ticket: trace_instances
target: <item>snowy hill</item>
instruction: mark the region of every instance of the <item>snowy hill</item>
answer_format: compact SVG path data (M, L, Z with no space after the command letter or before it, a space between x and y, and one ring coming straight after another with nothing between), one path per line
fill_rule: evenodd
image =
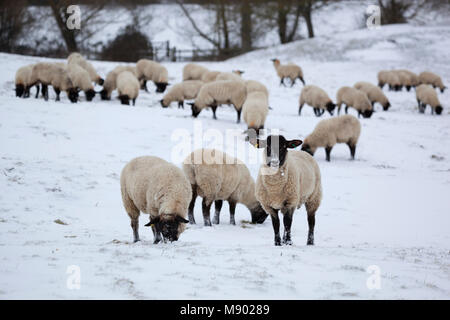
M180 165L184 155L173 153L179 142L175 134L184 129L192 138L198 125L205 131L213 129L225 134L227 129L244 130L245 124L235 124L235 112L227 107L218 108L218 121L211 120L211 111L205 109L194 122L189 109L161 108L158 101L163 97L150 86L150 93L140 92L136 107L121 106L117 98L105 103L96 97L94 101L71 104L63 93L62 102L55 102L52 88L50 101L14 98L14 72L22 65L44 59L13 55L0 54L0 170L0 298L28 298L223 299L243 298L268 299L413 299L448 299L450 295L450 218L449 214L450 158L450 93L438 94L445 110L441 116L418 114L415 92L385 92L393 105L387 113L378 109L371 119L361 119L362 131L356 154L357 161L349 161L348 146L338 145L333 149L331 162L325 162L324 151L318 150L315 156L321 170L324 193L323 202L317 213L315 247L306 246L307 226L304 208L297 210L293 218L292 234L294 246L274 247L272 226L268 219L263 225L249 225L250 214L244 206L238 205L236 213L237 226L228 225L228 204L222 208L221 224L209 228L202 225L201 200L197 201L195 212L197 225L189 225L177 243L152 245L153 234L143 226L149 217L141 215L141 242L133 244L129 219L122 206L119 184L120 171L129 160L139 155L156 155ZM446 86L450 86L449 43L450 27L426 27L399 25L373 31L363 30L338 33L335 38L321 37L250 53L222 63L204 63L208 68L221 70L244 69L244 78L261 80L269 88L271 108L265 127L281 130L287 138L304 138L322 118L316 118L310 107L305 107L301 118L296 115L301 87L281 88L270 59L274 57L299 63L304 70L306 83L322 86L333 99L339 87L363 80L375 83L377 72L382 69L406 67L417 73L426 69L440 73ZM367 286L368 266L379 266L382 288L370 290ZM81 286L79 290L69 290L67 284L72 264L81 270ZM183 63L167 63L171 84L180 81ZM113 68L115 63L94 61L94 65L103 76ZM245 159L255 179L260 166ZM240 134L237 148L251 149ZM205 140L203 146L216 147L221 143Z

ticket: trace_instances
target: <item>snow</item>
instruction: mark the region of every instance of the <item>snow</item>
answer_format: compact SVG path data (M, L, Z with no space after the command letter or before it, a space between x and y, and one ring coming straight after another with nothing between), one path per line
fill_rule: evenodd
M133 244L129 219L122 206L119 182L120 171L127 162L136 156L155 155L180 165L182 156L174 151L180 146L178 133L185 129L192 138L199 127L211 138L213 129L225 134L228 128L243 132L245 125L235 123L235 112L229 107L218 108L218 121L212 120L210 110L203 111L196 122L192 120L189 109L161 108L158 101L162 98L150 84L150 93L140 92L136 107L121 106L117 98L105 103L96 97L94 101L71 104L63 92L61 102L56 102L51 88L50 101L14 98L14 74L17 68L28 63L48 59L0 54L0 170L0 299L90 299L94 298L121 299L448 299L450 295L450 197L450 93L438 94L444 108L443 115L419 114L414 92L385 92L393 105L387 113L378 109L371 119L361 119L362 131L355 161L350 161L348 148L344 145L335 146L329 164L322 149L314 155L321 169L324 197L316 219L315 246L306 246L307 224L304 209L296 210L292 230L293 246L274 247L270 219L262 225L249 225L250 214L244 206L238 205L236 213L237 226L228 225L228 204L222 208L221 223L210 228L202 225L201 200L197 200L195 211L197 225L189 225L178 242L154 245L152 232L144 226L149 216L141 214L140 227L141 242ZM269 58L277 56L283 61L292 61L302 65L307 83L322 86L332 98L341 86L364 80L375 83L378 70L393 68L408 68L416 72L427 69L440 73L445 84L450 84L449 43L450 27L398 25L375 30L361 30L339 33L254 52L220 63L204 63L208 68L226 71L239 68L245 70L244 78L260 80L269 87L271 111L265 126L279 130L288 138L304 138L322 118L316 118L310 107L305 107L301 117L296 116L301 85L297 84L292 88L281 87ZM367 267L378 266L381 278L380 289L369 289ZM166 63L172 84L180 81L183 63ZM81 274L79 291L66 286L72 278L68 266L78 266ZM94 61L99 73L104 75L117 64ZM246 156L242 158L255 178L260 165ZM249 154L254 151L239 134L237 149L242 148ZM221 143L204 137L203 146L218 147ZM57 218L67 225L54 223Z

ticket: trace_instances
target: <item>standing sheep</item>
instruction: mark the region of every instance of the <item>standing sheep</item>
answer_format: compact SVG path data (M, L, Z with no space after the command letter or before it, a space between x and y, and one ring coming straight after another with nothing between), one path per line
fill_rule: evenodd
M315 115L318 117L322 115L326 109L332 116L334 110L336 106L329 97L325 91L317 86L313 85L306 85L302 90L299 101L299 109L298 114L301 115L301 111L305 103L313 107Z
M15 87L16 97L21 97L28 98L30 94L31 82L31 76L33 68L33 64L29 64L31 65L24 66L19 68L16 73L15 78ZM36 84L37 91L36 94L36 98L38 97L39 91L39 86L40 85Z
M204 74L204 73L208 72L208 69L204 67L197 64L191 63L187 63L183 68L182 75L183 73L183 81L190 80L201 80L207 82L209 82L201 78Z
M156 86L156 92L164 92L168 84L168 73L166 68L158 63L147 59L141 59L136 63L137 75L139 81L143 81L142 83L142 87L147 93L148 91L146 83L149 80L154 82Z
M132 72L137 78L137 71L136 67L132 66L117 66L111 71L107 74L103 87L103 89L100 93L102 101L103 100L110 100L111 98L112 91L114 91L117 87L116 83L117 77L118 74L123 71L128 71Z
M434 73L427 71L425 71L419 74L419 83L422 84L428 84L433 86L433 88L439 88L442 94L443 93L447 87L443 84L441 77Z
M140 212L150 214L150 222L144 226L151 226L153 231L155 244L161 242L161 233L164 241L177 241L180 235L185 230L185 223L189 222L186 218L187 210L191 199L192 193L191 187L185 175L179 168L168 162L160 158L151 156L143 156L131 160L123 169L120 176L121 192L124 207L130 218L135 242L140 241L138 230Z
M45 100L48 101L48 85L50 85L54 74L54 71L57 66L52 63L45 63L41 62L33 65L31 74L29 82L30 86L37 85L41 84L41 93ZM38 91L35 97L38 98Z
M264 129L265 122L269 109L267 95L263 92L259 92L257 91L248 93L245 101L242 108L243 112L243 118L247 125L249 130L255 130L257 135L260 135L260 130Z
M277 73L281 80L280 81L280 86L281 84L285 86L286 86L284 82L284 78L289 78L291 82L291 87L293 86L297 78L305 85L305 82L303 78L303 73L301 67L295 64L291 63L289 63L285 65L281 65L279 60L277 59L273 59L271 60L273 63Z
M256 197L267 214L271 216L274 233L274 241L276 246L282 245L279 231L280 227L280 221L278 215L280 209L283 215L284 228L283 243L288 245L292 244L291 235L291 229L293 213L296 209L300 208L302 204L306 204L307 217L309 228L307 240L307 245L314 245L315 214L320 205L322 197L322 193L320 169L313 157L306 152L298 151L288 151L288 148L295 148L301 145L302 140L287 140L282 136L276 136L270 135L267 140L251 139L250 141L256 148L265 148L264 153L264 164L261 165L256 184Z
M326 161L330 161L330 154L332 149L336 143L345 143L349 146L352 159L355 159L356 145L360 136L361 126L359 120L355 117L351 115L345 115L320 121L316 126L313 132L305 138L301 150L308 152L312 157L318 147L324 147L326 152Z
M216 110L219 104L232 103L237 111L237 123L241 122L240 121L242 106L246 98L246 89L244 81L214 81L216 82L207 83L202 86L196 98L194 103L190 103L192 110L192 116L196 118L204 108L211 107L213 114L213 119L216 119Z
M178 102L178 108L184 108L184 100L194 99L197 97L198 93L203 85L203 81L197 80L187 80L180 83L173 85L160 101L162 107L167 108L171 102L176 101Z
M380 103L382 106L384 111L387 111L391 105L388 99L381 89L378 87L370 83L361 81L362 82L357 82L354 86L355 89L362 91L366 93L373 107L376 102Z
M215 214L213 224L219 224L219 218L223 200L228 201L230 209L230 224L235 225L235 208L237 203L243 203L250 211L252 219L252 223L263 223L267 216L255 197L255 184L246 165L239 160L227 154L215 149L198 149L190 154L183 162L183 170L185 174L190 182L192 190L192 198L189 207L189 222L195 224L195 220L193 215L196 197L200 195L203 199L202 205L204 224L206 226L211 226L210 215L210 208L213 202L215 202Z
M416 88L416 96L419 107L419 111L420 113L424 113L426 108L426 105L430 105L432 115L435 111L439 116L442 113L443 109L441 104L438 99L436 91L430 86L425 84L422 84Z
M68 74L70 79L75 87L85 92L85 96L87 101L92 101L96 93L93 86L88 72L83 68L79 65L75 63L70 63L72 64L68 64Z
M345 109L345 113L348 114L348 108L351 107L358 111L358 118L361 114L365 118L370 118L373 113L373 108L367 96L364 92L348 86L344 86L338 90L337 94L337 98L338 114L339 115L342 104L346 105Z
M140 85L138 80L132 72L128 71L123 71L118 74L117 79L117 88L120 101L121 99L121 104L129 105L131 103L128 101L132 100L134 106L137 98L139 94Z
M104 81L98 74L92 64L88 61L82 56L78 53L74 52L69 55L68 60L68 64L76 63L77 64L88 72L89 75L92 82L94 82L100 85L103 85Z

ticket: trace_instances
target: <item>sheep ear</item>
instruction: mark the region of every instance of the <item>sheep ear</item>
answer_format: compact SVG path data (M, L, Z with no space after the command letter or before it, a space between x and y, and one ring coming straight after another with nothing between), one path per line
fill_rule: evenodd
M288 141L286 143L287 148L295 148L301 145L304 142L301 140L296 139Z
M177 215L175 220L178 222L183 223L189 223L189 220L186 220L186 219L182 217Z
M147 225L147 227L159 222L160 220L160 216L156 216L158 217L152 217L150 218L150 222L145 225L146 227Z

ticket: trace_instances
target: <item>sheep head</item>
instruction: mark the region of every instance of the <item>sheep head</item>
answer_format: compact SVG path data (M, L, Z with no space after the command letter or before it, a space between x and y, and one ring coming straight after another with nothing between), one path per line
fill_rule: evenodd
M168 215L152 217L150 218L150 222L144 226L154 226L156 233L161 233L163 237L164 241L169 240L170 242L177 241L179 237L180 231L180 224L184 224L190 222L177 214L172 215Z
M269 135L266 140L256 139L249 139L251 144L258 148L265 148L265 155L266 165L272 167L279 167L283 166L286 160L287 154L289 148L295 148L301 145L302 141L297 139L291 140L287 140L281 135Z

